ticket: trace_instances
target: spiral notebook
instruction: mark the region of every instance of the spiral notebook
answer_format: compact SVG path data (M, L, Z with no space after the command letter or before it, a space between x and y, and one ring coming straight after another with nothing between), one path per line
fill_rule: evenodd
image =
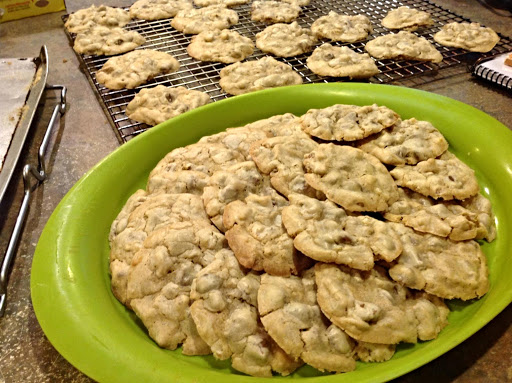
M472 71L474 75L485 79L502 86L508 89L508 90L512 90L512 66L505 65L505 59L511 52L506 52L508 53L498 55L498 56L484 60L484 61L477 62Z

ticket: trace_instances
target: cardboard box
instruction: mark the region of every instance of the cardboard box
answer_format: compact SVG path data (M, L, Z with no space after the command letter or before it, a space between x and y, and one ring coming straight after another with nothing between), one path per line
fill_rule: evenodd
M66 9L64 0L0 0L0 22L5 22L11 20L19 19L43 14L61 11Z

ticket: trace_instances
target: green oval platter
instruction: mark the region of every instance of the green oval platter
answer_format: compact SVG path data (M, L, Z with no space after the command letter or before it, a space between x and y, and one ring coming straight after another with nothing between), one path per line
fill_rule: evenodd
M144 188L149 172L165 154L175 148L196 142L200 137L274 115L289 112L300 115L312 108L321 108L337 103L364 105L376 103L394 109L404 119L413 117L433 123L445 136L450 144L450 150L475 170L483 193L491 200L497 220L498 238L492 243L483 242L483 250L487 257L490 271L490 290L482 299L468 302L450 301L450 323L435 340L414 345L400 345L392 360L382 363L358 363L356 371L337 375L323 374L306 365L289 377L277 376L271 379L305 379L310 383L384 382L404 374L440 356L465 340L490 321L512 301L511 223L512 195L512 132L505 126L481 111L457 101L442 96L402 87L360 83L333 83L305 85L272 89L231 98L210 104L174 118L151 129L118 148L83 176L61 201L47 223L36 248L31 272L31 291L34 310L44 332L55 348L73 365L94 380L107 383L150 382L253 382L270 380L245 376L232 369L228 361L218 362L212 357L188 357L181 354L181 350L172 351L161 349L150 339L140 321L114 298L110 289L108 236L110 225L129 196L139 188Z

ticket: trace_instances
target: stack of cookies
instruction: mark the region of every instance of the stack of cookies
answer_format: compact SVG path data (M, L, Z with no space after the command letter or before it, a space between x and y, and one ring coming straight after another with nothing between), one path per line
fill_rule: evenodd
M362 106L337 104L323 109L312 109L300 117L290 114L278 115L203 138L197 143L171 151L151 170L146 189L133 193L113 223L110 234L110 263L112 290L117 299L137 314L159 346L172 350L181 346L184 355L212 355L219 360L231 359L233 369L255 376L288 375L305 363L321 371L338 373L356 370L356 361L385 362L393 356L397 344L434 340L448 323L447 299L471 300L482 297L489 289L487 262L477 240L492 241L497 234L490 202L481 194L474 172L451 152L443 135L428 121L405 120L386 106L370 105Z

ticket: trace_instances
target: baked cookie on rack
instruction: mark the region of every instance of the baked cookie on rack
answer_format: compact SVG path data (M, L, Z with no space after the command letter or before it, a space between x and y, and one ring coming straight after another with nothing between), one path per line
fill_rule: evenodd
M311 30L317 37L329 39L333 41L350 42L354 42L366 39L373 30L370 20L365 15L357 15L353 16L337 14L336 12L330 11L328 15L322 16L313 22L311 26Z
M405 6L402 6L389 11L381 22L383 26L389 29L402 29L410 31L413 31L420 27L429 26L433 24L433 21L429 13Z
M198 34L204 31L218 29L227 29L233 25L237 24L239 19L236 11L229 9L222 5L212 5L202 8L193 8L179 11L175 17L171 21L171 26L185 34Z
M375 38L366 44L365 49L371 56L380 59L403 59L425 61L429 61L437 63L441 62L444 58L441 54L428 40L423 37L419 37L412 33L407 31L401 31L395 34L389 34Z
M287 3L294 3L301 7L302 7L306 6L310 4L311 0L280 0Z
M199 7L205 7L213 5L221 5L227 7L235 7L241 5L246 4L251 1L249 0L194 0L194 4Z
M457 22L453 22L445 25L434 36L434 40L440 44L446 46L460 48L475 52L488 52L493 49L495 45L499 42L500 38L491 28L483 27L479 23Z
M110 58L96 74L96 78L99 83L110 89L116 90L121 89L132 89L150 80L159 75L173 72L179 69L180 64L174 57L167 53L148 49L143 49L130 52L123 55Z
M111 28L103 26L94 26L87 30L79 33L76 36L73 48L78 54L93 55L99 56L102 55L109 56L129 52L142 45L146 42L146 39L136 31L131 31L118 27Z
M281 57L292 57L312 50L317 41L310 29L303 28L296 22L289 24L279 23L267 27L262 31L256 34L256 46L264 52L273 54L273 55Z
M185 112L211 102L210 96L203 92L194 90L190 90L184 87L166 87L162 85L158 85L153 88L143 88L126 107L126 115L133 120L151 125L156 125Z
M225 29L221 30L217 29L215 30L208 30L200 33L192 38L191 42L187 48L187 51L190 56L200 61L228 63L228 64L244 60L254 52L254 44L250 38L243 36L238 32Z
M194 7L190 0L137 0L130 8L130 15L132 18L146 20L158 20L173 17L181 10L190 9Z
M307 66L315 73L321 76L340 77L346 77L359 79L371 77L381 72L380 71L372 58L366 53L360 54L345 46L339 47L326 43L315 49L311 55L307 60Z
M98 6L92 5L91 7L79 10L69 15L67 20L64 25L68 32L73 33L78 33L83 32L95 26L104 26L109 28L122 27L128 24L131 20L130 14L122 8L115 8L103 5Z
M252 3L251 14L251 20L267 23L288 23L294 21L298 17L301 10L300 6L293 2L288 2L268 0L266 1L255 1Z
M236 95L264 89L282 86L302 84L302 78L290 65L280 62L270 57L264 57L258 60L244 62L242 63L238 62L230 65L224 68L220 71L220 79L219 84L224 91L229 94Z

